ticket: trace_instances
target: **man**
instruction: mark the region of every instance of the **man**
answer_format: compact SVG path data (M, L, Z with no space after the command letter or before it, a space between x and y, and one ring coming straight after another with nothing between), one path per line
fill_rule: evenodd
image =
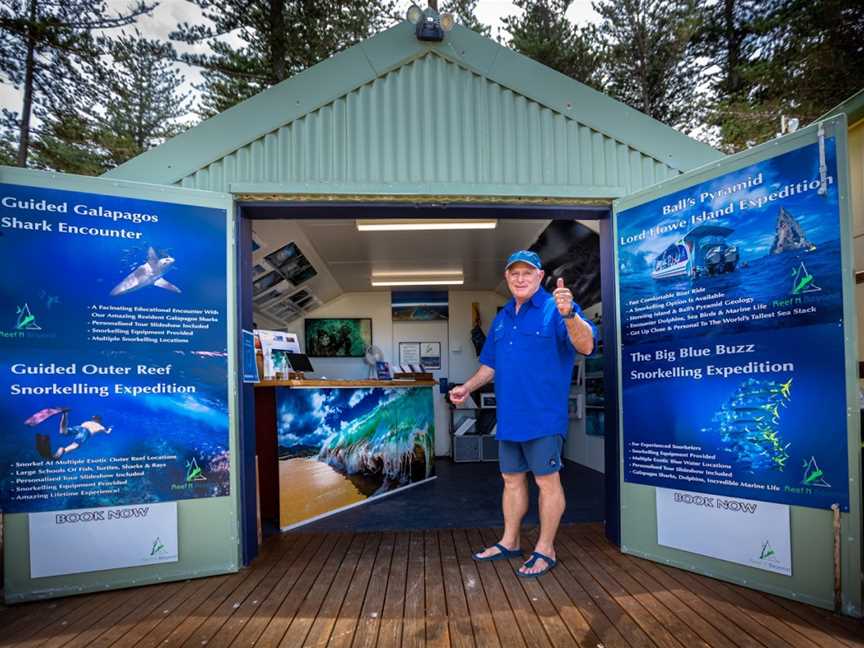
M520 524L529 504L527 472L531 471L539 488L540 534L533 553L517 572L522 577L538 577L556 566L554 540L566 504L560 480L561 451L569 423L567 406L572 372L577 352L587 356L594 351L595 328L583 318L581 310L560 278L552 296L540 287L544 274L539 255L522 249L507 259L505 278L512 297L494 320L480 356L480 369L464 384L449 391L451 401L458 405L473 391L494 379L498 418L499 461L504 484L502 502L505 526L500 542L473 556L477 560L496 560L522 556L520 545Z

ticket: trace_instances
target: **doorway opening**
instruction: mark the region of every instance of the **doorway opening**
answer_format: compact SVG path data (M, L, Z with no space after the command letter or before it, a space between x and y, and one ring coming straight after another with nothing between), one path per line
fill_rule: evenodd
M259 504L264 529L276 530L298 520L307 529L345 529L366 530L452 527L500 522L500 478L494 456L494 415L490 398L475 394L475 412L456 411L444 397L448 387L463 382L477 370L480 344L476 330L486 333L498 309L510 298L503 277L504 260L513 250L531 248L541 254L549 283L561 275L589 316L601 324L602 353L576 364L572 386L570 434L564 450L565 466L562 477L568 499L568 521L605 521L609 536L617 542L618 511L616 353L614 346L615 313L609 206L267 202L238 202L238 318L242 329L274 329L296 333L315 370L309 377L327 381L375 378L374 359L385 361L395 370L405 369L423 342L425 367L434 379L434 479L381 498L380 483L367 490L352 479L366 502L357 507L350 494L323 507L325 514L285 518L285 501L310 500L317 494L286 486L283 461L299 459L277 439L277 406L247 384L241 393L241 486L244 498L244 559L248 562L256 554ZM318 340L305 339L311 321L335 318L370 319L373 350L361 358L321 357ZM359 223L431 222L486 223L486 229L459 229L373 232L359 231ZM373 279L408 278L416 274L419 285L372 286ZM435 290L444 295L444 316L423 299ZM477 447L477 456L464 455L464 446ZM315 444L308 444L306 458L316 455ZM288 248L292 262L279 268Z

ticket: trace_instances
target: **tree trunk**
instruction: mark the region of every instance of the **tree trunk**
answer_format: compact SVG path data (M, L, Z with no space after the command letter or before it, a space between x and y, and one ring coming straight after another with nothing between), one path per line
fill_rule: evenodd
M741 36L736 29L735 22L735 0L725 0L724 9L724 17L727 45L727 81L726 94L730 96L736 94L741 88L741 78L739 69L740 61Z
M34 34L37 11L37 0L30 0L30 12L27 33L27 48L23 103L20 124L20 132L18 152L16 164L20 167L26 167L29 149L30 137L30 128L34 79L36 38Z
M271 71L275 82L280 82L286 78L286 35L283 0L270 0L271 53Z

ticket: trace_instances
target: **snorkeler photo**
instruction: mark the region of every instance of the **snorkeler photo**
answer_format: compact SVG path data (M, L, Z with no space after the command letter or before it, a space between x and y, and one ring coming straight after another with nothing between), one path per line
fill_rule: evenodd
M111 434L112 428L103 426L100 416L93 416L91 420L86 420L77 425L69 427L69 408L46 408L36 413L25 421L26 425L34 427L58 414L62 414L59 421L59 434L67 440L70 436L72 440L65 445L60 445L56 450L52 450L52 444L50 435L36 433L35 438L36 450L44 460L57 460L67 454L76 450L93 436L99 434Z

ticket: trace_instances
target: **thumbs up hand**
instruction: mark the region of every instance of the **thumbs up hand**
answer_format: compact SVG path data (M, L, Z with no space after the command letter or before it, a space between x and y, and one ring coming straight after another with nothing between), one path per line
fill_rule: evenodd
M556 287L553 293L557 308L562 317L568 317L573 309L573 293L566 287L565 287L563 278L558 278Z

